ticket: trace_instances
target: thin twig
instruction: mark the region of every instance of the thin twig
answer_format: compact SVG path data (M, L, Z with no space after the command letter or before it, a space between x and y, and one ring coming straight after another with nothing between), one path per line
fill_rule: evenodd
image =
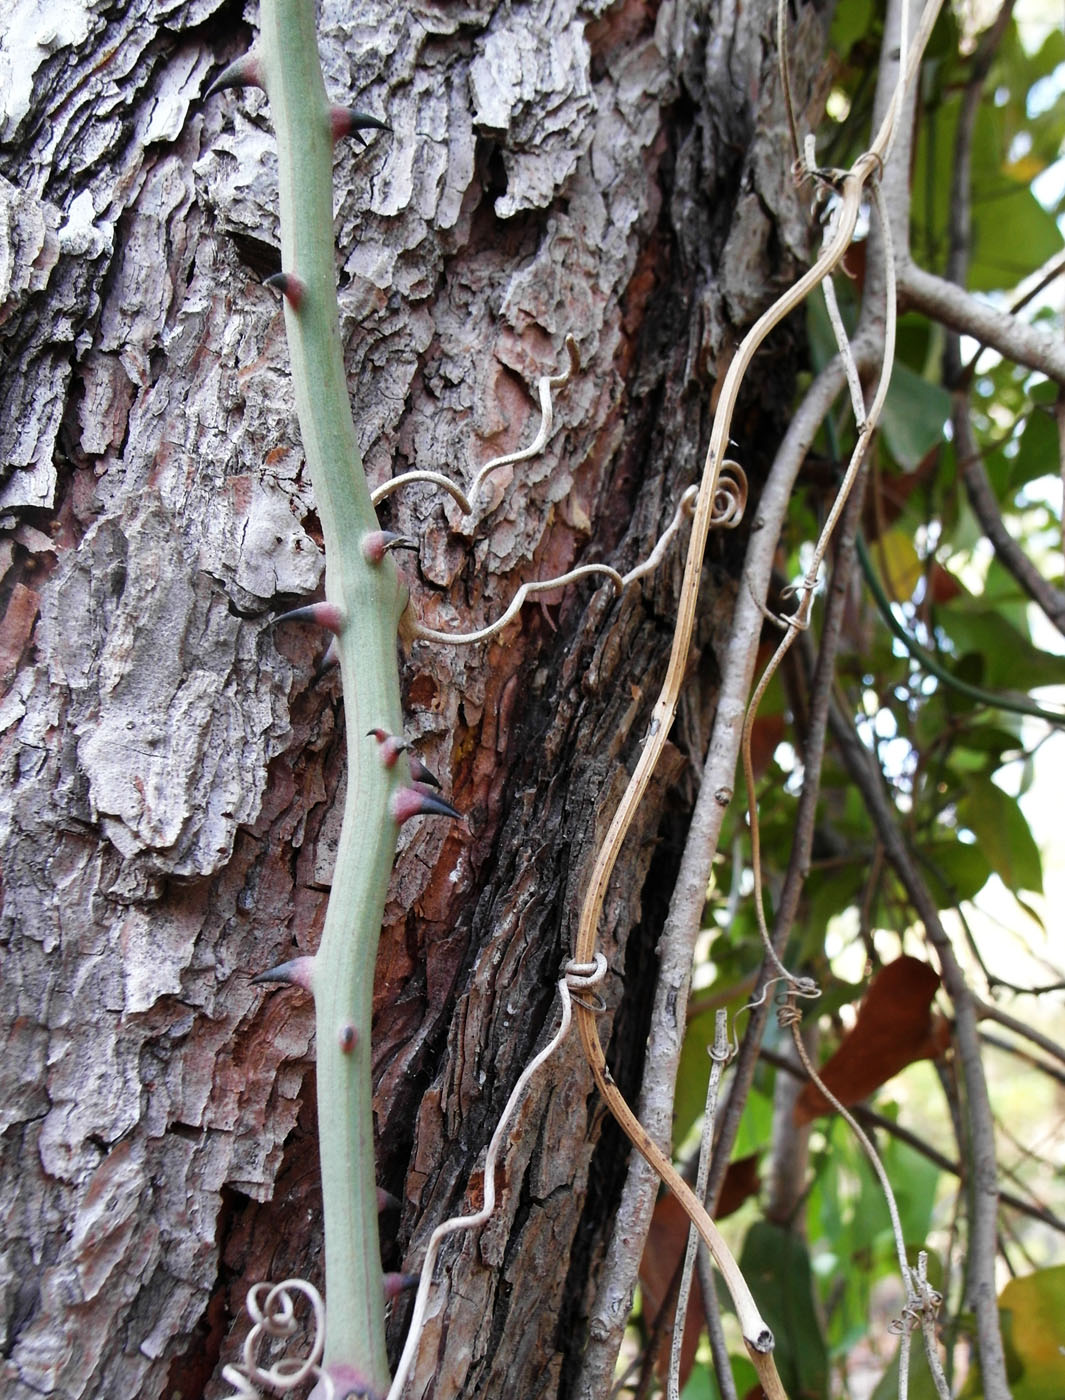
M700 1200L705 1200L716 1117L718 1093L722 1070L731 1053L727 1030L727 1011L719 1010L715 1016L715 1035L711 1053L711 1069L709 1078L696 1184L696 1190ZM679 1373L690 1290L699 1241L694 1227L690 1225L676 1305L667 1388L668 1400L679 1400Z
M1048 1063L1040 1057L1031 1053L1017 1043L981 1030L980 1037L982 1043L1021 1059L1030 1066L1047 1075L1065 1088L1065 1072Z
M919 1299L919 1315L927 1362L939 1400L951 1400L950 1389L945 1377L939 1355L935 1326L937 1313L942 1302L942 1296L930 1287L927 1277L928 1252L921 1250L918 1255L918 1261L914 1279Z
M851 1111L865 1128L879 1130L896 1139L939 1168L961 1181L968 1175L962 1165L934 1147L926 1137L912 1131L899 1122L863 1105L855 1105ZM1040 1202L1030 1202L1019 1196L1002 1190L999 1197L1002 1204L1065 1235L1065 1221ZM759 1058L768 1064L797 1078L805 1077L801 1068L788 1058L762 1047L759 1052Z
M444 1239L453 1233L473 1228L486 1222L494 1212L496 1164L511 1117L529 1082L541 1065L550 1058L568 1034L571 1020L571 986L575 980L571 977L560 980L558 987L563 1008L558 1029L547 1044L526 1066L517 1080L500 1117L487 1149L483 1171L484 1200L480 1209L468 1215L453 1217L439 1224L431 1234L421 1272L420 1279L403 1352L386 1400L399 1400L416 1356L424 1324L435 1263Z
M977 1017L992 1020L1030 1041L1058 1060L1065 1062L1065 1046L1028 1023L1009 1014L994 1004L983 1000L973 995L972 999Z
M973 431L970 407L966 395L956 394L952 413L957 460L970 504L998 560L1061 633L1065 634L1065 593L1047 580L1006 528L997 499L981 457Z
M944 352L944 379L954 394L952 417L957 458L970 503L998 559L1061 632L1065 634L1065 593L1048 583L1007 529L977 447L968 395L969 381L962 366L960 336L956 332L947 336ZM982 37L970 67L970 74L963 91L955 137L951 184L949 242L946 277L961 288L966 281L971 245L971 172L974 131L990 66L1013 15L1013 0L1004 0L993 24Z
M640 1120L666 1149L671 1141L673 1092L682 1041L692 960L706 899L706 891L725 813L732 796L743 721L763 625L762 604L769 587L776 544L788 510L798 473L822 421L845 383L842 368L835 360L813 382L793 417L763 489L749 539L742 577L746 580L737 597L729 640L721 655L722 674L713 729L693 814L659 945L660 966L640 1100ZM598 1400L613 1375L656 1193L658 1177L642 1156L634 1156L630 1166L589 1324L589 1338L576 1391L581 1400ZM737 1068L728 1097L723 1132L733 1141L757 1057L751 1058L744 1040L744 1087L737 1092ZM720 1189L730 1146L720 1169L716 1150L711 1171L710 1211ZM875 346L864 341L856 350L862 363L875 361Z
M1010 1400L997 1305L994 1272L995 1250L995 1218L998 1200L993 1118L982 1061L977 1024L977 1003L968 987L935 904L906 847L878 772L849 719L833 704L829 723L845 766L860 791L890 861L939 958L944 986L954 1005L956 1043L967 1095L969 1150L972 1167L970 1178L969 1298L977 1320L977 1332L986 1400Z
M859 392L856 413L859 429L856 444L818 540L802 586L802 597L797 611L785 619L787 630L759 679L748 706L741 751L747 792L755 911L766 954L779 973L794 982L776 951L768 930L763 897L759 827L752 747L753 730L761 700L780 665L801 631L807 627L821 567L834 532L859 475L888 391L894 358L896 308L891 230L877 185L871 187L878 216L879 247L883 254L884 302L882 371L867 412ZM858 380L858 371L849 342L840 325L839 350L851 388Z
M1010 360L1041 372L1057 383L1065 385L1065 345L1053 339L1039 328L1022 321L960 289L950 282L919 267L906 257L900 257L898 268L899 310L916 310L960 334L969 336L996 350Z

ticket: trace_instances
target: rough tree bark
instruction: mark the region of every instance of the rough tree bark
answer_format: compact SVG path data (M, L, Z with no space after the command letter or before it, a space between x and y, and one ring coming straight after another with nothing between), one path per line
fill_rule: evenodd
M14 0L0 47L0 459L4 469L0 735L4 780L2 1298L4 1391L12 1397L223 1395L219 1372L243 1335L242 1298L251 1281L318 1271L311 1007L295 993L263 994L249 976L316 943L326 901L344 769L336 680L316 674L318 642L271 616L315 592L323 562L292 409L281 308L260 280L278 266L273 138L261 93L202 100L211 76L252 38L257 7L209 0L59 4ZM528 384L564 363L563 336L576 335L585 367L558 397L556 427L543 458L492 480L496 506L476 541L429 486L391 498L382 519L420 538L412 597L429 626L475 627L496 616L522 580L597 559L629 566L648 550L702 464L714 384L741 332L807 258L806 213L793 188L771 36L776 0L463 3L322 0L322 53L332 93L391 120L395 133L337 153L337 260L352 398L372 480L417 464L468 478L479 462L529 441L538 421ZM675 550L662 572L621 601L589 584L524 612L503 637L470 649L415 646L403 660L409 733L467 822L405 834L377 966L375 1050L380 1179L403 1203L384 1228L387 1265L415 1267L432 1225L463 1203L510 1085L556 1015L555 981L569 951L584 873L640 741L667 652L681 557ZM412 1394L566 1396L625 1158L572 1042L522 1109L493 1223L450 1250ZM702 625L673 745L611 892L605 937L615 1077L635 1097L661 919L714 703L715 651L726 639L743 534L711 542ZM787 410L799 337L783 335L760 358L735 431L754 492ZM816 109L824 22L800 4L793 60L799 99Z

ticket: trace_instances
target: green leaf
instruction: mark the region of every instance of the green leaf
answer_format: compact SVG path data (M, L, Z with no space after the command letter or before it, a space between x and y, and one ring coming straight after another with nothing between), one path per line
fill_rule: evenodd
M967 282L970 291L1012 288L1026 275L1060 250L1063 241L1053 216L1041 206L1029 188L1027 172L1009 163L1010 147L1014 133L1009 115L995 103L993 90L987 93L974 122L971 198L972 210L971 254ZM943 85L950 95L929 107L920 126L913 184L913 244L916 256L933 270L943 270L950 223L951 183L960 100L956 90Z
M889 1138L883 1147L881 1155L894 1190L903 1234L911 1261L915 1259L918 1250L926 1247L925 1240L931 1227L936 1198L942 1173L936 1165L897 1138ZM936 1254L929 1253L929 1277L934 1287L942 1275L942 1267Z
M766 1322L773 1331L776 1343L775 1356L782 1382L792 1400L825 1396L828 1388L828 1353L815 1308L812 1276L808 1252L802 1239L790 1231L766 1221L758 1221L749 1229L743 1247L740 1266Z
M1011 1280L1004 1288L999 1298L1000 1313L1010 1317L1010 1351L1021 1367L1021 1374L1013 1383L1013 1400L1060 1400L1065 1391L1065 1358L1060 1350L1063 1342L1062 1321L1065 1316L1065 1266L1056 1266Z
M710 1368L696 1361L682 1395L682 1400L719 1400L720 1393L715 1376ZM737 1395L746 1396L758 1383L757 1374L753 1366L746 1357L730 1356L734 1387Z
M812 870L803 894L807 907L805 920L808 930L808 938L804 941L802 950L805 956L811 956L824 946L825 931L829 920L856 904L868 875L868 864L857 860L852 863L829 871ZM819 1010L825 1009L819 1003Z
M951 402L949 394L938 385L929 382L904 364L897 362L893 367L891 381L884 405L881 425L887 445L895 461L908 472L914 470L932 448L943 440L944 426L950 415Z
M832 20L830 32L830 47L834 53L845 59L856 42L865 38L872 26L874 20L872 0L848 0L847 4L836 6Z
M931 890L940 908L949 908L959 902L972 899L983 887L992 873L992 867L988 858L978 845L963 843L955 837L943 837L927 843L919 849L928 874Z
M1057 426L1050 413L1037 405L1028 415L1016 440L1015 451L1011 442L1009 451L1004 447L991 454L987 463L988 474L1002 504L1008 505L1020 488L1034 481L1057 473L1059 448Z
M941 612L936 621L955 645L959 658L971 654L978 656L983 663L980 684L985 688L1007 692L1025 692L1036 687L1060 684L1065 680L1065 662L1062 657L1038 649L996 609L982 607L978 599L971 606L959 604Z
M1026 890L1041 893L1043 889L1041 855L1017 799L1006 793L989 778L973 775L965 780L966 794L957 805L957 821L972 832L994 871L1010 890Z

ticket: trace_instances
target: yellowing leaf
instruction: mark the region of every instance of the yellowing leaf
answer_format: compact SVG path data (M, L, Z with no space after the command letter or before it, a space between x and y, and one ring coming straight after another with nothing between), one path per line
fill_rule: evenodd
M1046 168L1046 163L1043 159L1031 154L1004 165L1003 173L1019 183L1026 185Z
M1010 1325L1009 1332L1011 1358L1023 1366L1022 1374L1015 1380L1011 1375L1013 1400L1060 1400L1065 1393L1065 1357L1061 1349L1065 1342L1063 1323L1065 1316L1065 1266L1056 1266L1011 1280L1004 1288L999 1298L1000 1311L1009 1314Z
M912 540L904 531L892 529L877 540L873 547L874 557L883 577L886 591L891 598L906 601L910 599L923 573L923 568Z

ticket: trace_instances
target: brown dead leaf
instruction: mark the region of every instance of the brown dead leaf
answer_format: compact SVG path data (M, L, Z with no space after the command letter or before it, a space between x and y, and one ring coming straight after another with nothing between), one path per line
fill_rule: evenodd
M819 1070L820 1078L846 1108L861 1101L909 1064L921 1059L939 1057L950 1043L949 1023L933 1013L932 1004L941 979L925 961L904 955L877 972L861 1005L854 1028L844 1037L837 1050ZM794 1113L795 1123L804 1124L819 1115L833 1111L827 1100L811 1082L801 1092Z
M760 780L768 770L775 752L785 735L785 716L781 714L760 716L754 720L751 731L751 760L756 780Z

